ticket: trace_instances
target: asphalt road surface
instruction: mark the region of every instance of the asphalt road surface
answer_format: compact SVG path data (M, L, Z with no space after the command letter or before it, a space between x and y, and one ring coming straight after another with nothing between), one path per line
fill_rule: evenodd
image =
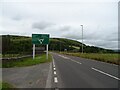
M52 71L49 69L52 64L53 63L44 63L40 64L31 66L24 67L8 68L3 68L2 71L2 80L9 83L15 87L15 88L50 88L51 84L51 77L50 77L51 75L49 71ZM49 79L48 77L49 75ZM31 89L33 90L35 89Z
M71 56L58 54L56 53L52 53L53 59L53 66L52 64L53 72L53 81L56 88L118 88L120 80L120 78L118 78L118 66L98 61L92 60L90 60L82 58Z

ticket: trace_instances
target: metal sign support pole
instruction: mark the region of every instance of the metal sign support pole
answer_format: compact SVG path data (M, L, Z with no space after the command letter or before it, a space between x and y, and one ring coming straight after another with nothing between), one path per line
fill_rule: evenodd
M48 59L48 43L46 46L46 59Z
M33 60L35 57L35 44L33 44Z

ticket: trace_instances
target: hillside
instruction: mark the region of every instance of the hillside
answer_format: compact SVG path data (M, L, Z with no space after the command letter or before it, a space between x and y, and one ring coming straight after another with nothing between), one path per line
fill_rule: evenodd
M51 38L50 41L50 50L55 50L64 51L66 48L67 51L76 52L81 52L82 50L81 51L82 46L82 43L77 41L63 38ZM89 53L111 53L114 51L110 50L101 48L93 46L90 46L83 44L84 52Z
M25 54L23 53L29 54L27 53L32 53L32 38L30 37L22 36L6 35L2 35L2 52L3 54L8 53L21 53ZM66 51L77 52L81 52L81 45L83 44L77 41L63 38L50 38L49 49L49 50L56 51ZM114 51L110 50L109 50L97 47L92 46L88 46L84 44L83 43L84 48L84 52L89 53L111 53ZM40 46L42 45L38 45L36 46ZM43 44L42 46L44 46Z

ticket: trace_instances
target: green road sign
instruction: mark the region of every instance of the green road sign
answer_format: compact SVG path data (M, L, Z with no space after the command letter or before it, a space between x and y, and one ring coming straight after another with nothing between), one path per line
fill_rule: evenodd
M43 44L44 45L49 44L49 34L32 34L32 43L35 44Z

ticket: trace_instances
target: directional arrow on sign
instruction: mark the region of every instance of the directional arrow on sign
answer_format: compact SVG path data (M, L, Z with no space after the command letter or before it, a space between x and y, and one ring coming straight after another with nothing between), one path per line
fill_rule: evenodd
M38 39L38 40L40 43L41 45L43 43L44 39Z

